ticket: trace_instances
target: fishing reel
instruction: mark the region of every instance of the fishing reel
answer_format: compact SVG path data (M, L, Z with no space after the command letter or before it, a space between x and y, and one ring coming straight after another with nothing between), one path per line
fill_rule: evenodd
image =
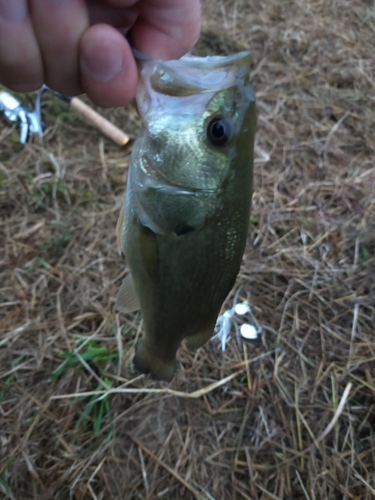
M28 106L24 104L11 94L5 91L0 91L0 113L2 113L9 122L18 124L20 128L20 143L25 144L31 134L38 134L41 138L43 131L43 127L40 110L40 103L42 92L45 90L43 86L38 93L35 105L35 109L31 110Z

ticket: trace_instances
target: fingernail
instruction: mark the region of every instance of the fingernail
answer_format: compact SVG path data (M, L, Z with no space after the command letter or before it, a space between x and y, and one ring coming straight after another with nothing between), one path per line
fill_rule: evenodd
M101 42L96 41L93 43L85 46L82 52L82 60L81 65L82 69L86 74L88 76L105 83L108 82L114 78L121 72L123 65L123 59L121 50L115 46L109 44L105 41Z
M27 4L26 0L0 0L0 18L2 18L6 21L11 22L18 22L26 19L27 15Z

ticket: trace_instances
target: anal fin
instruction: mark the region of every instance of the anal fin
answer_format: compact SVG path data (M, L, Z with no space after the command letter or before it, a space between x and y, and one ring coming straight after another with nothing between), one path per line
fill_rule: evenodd
M116 308L121 312L126 313L130 313L136 311L140 309L140 304L135 290L134 285L131 274L128 274L124 279L120 287L117 297L116 304Z

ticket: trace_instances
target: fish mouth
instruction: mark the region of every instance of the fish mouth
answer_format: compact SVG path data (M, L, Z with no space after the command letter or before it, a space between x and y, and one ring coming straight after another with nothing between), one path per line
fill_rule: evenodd
M148 88L148 94L152 91L165 95L180 97L184 97L206 92L214 92L235 86L235 82L239 75L243 75L247 74L252 60L252 56L250 52L244 51L228 56L209 56L204 58L190 55L187 55L178 60L163 61L161 60L153 60L145 62L141 74L141 80L145 83Z
M232 68L233 66L246 64L250 64L253 58L250 51L241 51L234 54L224 56L222 55L208 56L204 57L191 55L189 54L182 57L179 61L183 61L189 63L190 66L198 68L217 69L223 69L228 67Z

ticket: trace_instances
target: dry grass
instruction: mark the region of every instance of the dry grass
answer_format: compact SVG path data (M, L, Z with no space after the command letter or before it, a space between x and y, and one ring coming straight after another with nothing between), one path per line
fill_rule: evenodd
M141 331L140 316L125 318L114 314L114 302L125 264L116 253L115 226L124 191L130 148L120 151L55 102L46 100L44 112L49 127L43 145L31 144L24 148L15 142L16 131L0 123L0 268L0 498L23 499L287 499L369 499L375 496L375 99L375 18L372 1L324 0L264 1L206 0L204 7L205 30L211 32L203 41L211 43L211 51L224 53L236 47L250 47L254 54L254 77L258 98L259 119L252 228L238 284L251 294L251 306L264 331L259 341L240 345L233 338L224 354L213 340L195 355L181 349L180 370L169 386L132 373L130 363L134 340ZM104 112L125 130L136 135L138 121L131 107ZM56 374L65 358L71 363ZM87 393L85 398L59 396Z

